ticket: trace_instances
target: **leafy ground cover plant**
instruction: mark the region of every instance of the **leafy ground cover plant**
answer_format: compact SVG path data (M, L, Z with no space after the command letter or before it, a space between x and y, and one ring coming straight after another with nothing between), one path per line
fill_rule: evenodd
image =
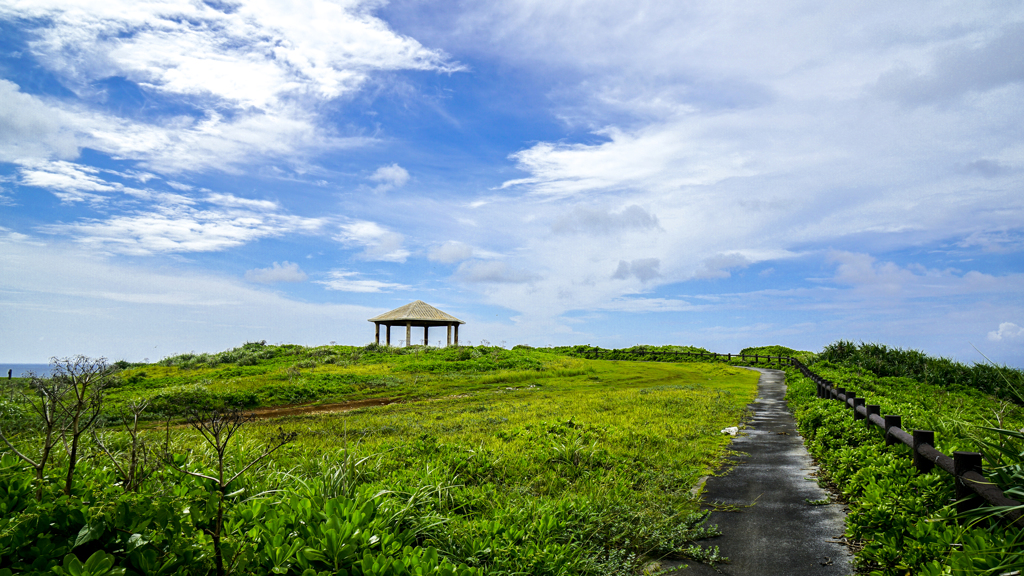
M858 569L878 575L928 574L1001 574L1024 568L1024 541L1019 527L973 517L957 518L953 508L953 478L939 470L919 475L912 465L909 449L901 444L887 447L880 431L852 418L852 412L839 403L815 398L815 384L791 368L787 370L788 398L808 448L821 467L820 481L833 487L849 505L845 536L863 545L856 553ZM997 422L1001 427L1018 428L1024 425L1024 413L1018 406L955 383L948 387L935 381L925 382L908 377L880 376L860 364L827 360L814 363L811 370L880 406L883 414L901 414L904 429L928 429L936 431L936 448L947 454L960 450L976 450L982 442L1005 446L998 436L984 430ZM986 465L991 470L1006 469L1007 461L993 458L990 451Z

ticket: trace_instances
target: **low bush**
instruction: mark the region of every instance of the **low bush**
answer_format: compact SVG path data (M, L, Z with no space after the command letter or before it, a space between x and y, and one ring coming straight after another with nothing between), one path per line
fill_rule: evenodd
M1024 371L1014 368L987 363L966 364L946 358L936 358L916 350L906 350L875 343L856 343L840 340L826 346L818 356L819 360L832 362L862 369L881 377L907 377L926 384L934 384L952 391L973 389L1005 399L1022 401L1008 382L1024 382Z
M689 346L652 346L642 345L621 349L609 349L588 345L578 345L574 346L553 347L548 350L573 357L591 359L613 360L654 361L693 362L702 361L699 357L683 353L700 353L711 354L706 349Z

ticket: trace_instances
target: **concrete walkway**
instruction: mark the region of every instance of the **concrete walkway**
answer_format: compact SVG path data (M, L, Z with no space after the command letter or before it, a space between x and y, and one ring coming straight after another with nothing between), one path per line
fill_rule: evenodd
M703 494L705 504L714 510L707 523L716 524L724 535L698 543L705 546L717 545L730 562L714 568L692 562L672 573L679 576L707 576L721 574L733 576L847 576L852 574L851 557L839 540L843 534L845 514L841 504L813 505L808 502L825 500L828 496L811 476L816 469L795 427L795 421L785 405L785 373L777 370L755 369L761 373L758 396L750 407L753 417L729 447L739 453L731 458L736 467L726 475L708 478ZM666 561L664 568L672 568Z

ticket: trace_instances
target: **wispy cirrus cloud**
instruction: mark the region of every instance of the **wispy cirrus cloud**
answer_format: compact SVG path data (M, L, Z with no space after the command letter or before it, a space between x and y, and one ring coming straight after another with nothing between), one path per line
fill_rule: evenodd
M141 200L159 201L164 204L191 204L195 201L186 195L127 185L110 178L133 179L144 183L152 178L151 174L121 173L107 169L102 169L79 163L60 160L22 159L14 162L19 166L17 182L21 185L41 188L53 194L65 203L88 202L92 204L107 204L116 201L118 196L122 194Z
M369 293L389 292L397 290L409 290L411 286L400 284L360 278L361 273L347 270L331 270L326 280L318 280L314 282L323 285L329 290L346 292Z
M107 199L106 195L96 193L118 191L120 185L114 185L97 176L99 169L64 161L21 161L20 184L48 189L65 203L80 202L102 203Z
M38 229L44 233L72 238L77 242L105 252L139 255L220 251L259 239L294 234L316 234L325 226L328 219L292 216L276 201L241 197L233 194L203 190L192 192L170 192L124 185L113 178L150 180L149 175L126 174L66 161L19 160L18 184L47 190L65 203L86 202L104 207L104 217L84 217L72 222L42 225Z
M212 252L235 247L260 239L298 233L314 233L327 223L321 219L300 217L281 213L271 214L239 210L226 210L215 207L165 206L101 219L85 218L69 224L52 224L39 227L42 232L73 238L76 242L101 252L135 255L150 255L164 253Z

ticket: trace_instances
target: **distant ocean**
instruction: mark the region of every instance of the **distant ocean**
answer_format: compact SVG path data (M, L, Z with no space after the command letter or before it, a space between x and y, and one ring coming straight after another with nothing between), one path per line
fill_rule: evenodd
M22 364L0 363L0 377L7 378L8 370L12 370L12 377L22 377L28 372L33 372L38 376L49 376L50 368L50 364Z

